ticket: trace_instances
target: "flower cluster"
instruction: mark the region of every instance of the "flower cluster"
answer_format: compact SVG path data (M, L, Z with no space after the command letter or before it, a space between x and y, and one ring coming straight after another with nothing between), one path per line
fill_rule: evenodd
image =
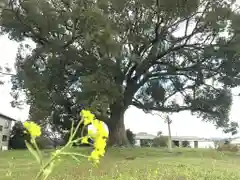
M41 128L40 126L33 122L25 121L27 122L23 122L25 123L23 124L26 129L30 135L31 137L35 139L37 137L41 136Z
M36 159L40 166L40 170L35 179L47 179L52 172L54 167L56 163L60 158L62 156L69 156L78 162L80 162L78 157L88 157L88 159L94 162L94 164L99 163L100 157L104 156L105 152L106 142L108 137L108 133L104 126L105 124L101 121L96 119L94 115L89 111L83 110L80 112L81 118L75 129L72 125L70 136L68 142L64 146L52 153L48 161L43 160L42 152L40 150L36 141L36 137L41 136L41 127L35 123L30 121L24 122L24 126L26 130L26 133L29 133L31 137L31 143L25 142L27 147L29 151ZM94 149L89 156L87 156L79 152L68 152L69 148L71 148L73 144L81 142L82 143L87 144L90 137L93 141L93 145ZM79 138L74 139L74 138L79 130L81 124L85 125L83 126L82 133L84 129L87 125L92 125L95 131L89 130L87 135Z
M95 118L94 113L93 115L90 111L86 110L82 110L80 113L80 115L83 119L84 120L84 124L85 126L91 124L92 122Z
M89 157L89 160L93 161L95 163L99 163L100 157L103 157L105 153L106 142L108 137L108 133L104 126L104 124L102 121L95 119L95 117L91 112L86 110L82 110L80 114L83 119L84 123L84 125L88 125L91 124L95 130L95 132L92 130L88 130L88 135L82 138L82 143L88 143L88 138L91 138L93 141L93 145L94 149Z

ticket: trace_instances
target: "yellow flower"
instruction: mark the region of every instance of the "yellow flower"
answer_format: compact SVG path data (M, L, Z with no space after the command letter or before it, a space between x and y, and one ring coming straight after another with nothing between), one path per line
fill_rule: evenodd
M93 161L98 160L99 160L100 156L99 158L99 152L98 154L97 150L93 150L90 155L89 158L89 160L95 160Z
M102 136L107 138L108 137L108 133L105 127L104 128L104 123L101 121L96 119L92 121L94 122L92 123L98 134L100 134Z
M27 130L31 137L34 138L41 136L41 127L35 123L30 121L31 122L25 121L27 122L24 122L23 126L24 124L24 126Z
M105 150L103 149L99 149L97 150L100 157L101 155L103 157L105 153Z
M80 113L80 115L84 120L84 125L86 125L91 124L95 117L94 114L93 115L90 111L86 110L82 110Z
M89 136L94 138L96 133L94 133L94 131L90 129L88 129L88 134Z
M105 153L105 150L103 149L94 149L90 155L88 159L88 160L92 161L96 164L98 164L100 161L100 157L103 157Z
M95 130L96 128L96 133L92 133L94 132L90 130L87 132L90 134L87 134L92 136L94 142L93 144L94 150L91 155L90 154L89 160L92 160L95 164L99 163L99 159L104 156L105 152L106 144L107 146L106 139L107 133L104 127L102 122L98 120L94 120L93 123Z
M103 139L104 138L100 136L96 138L94 142L94 148L102 150L103 149L105 149L106 145L106 141L107 140Z
M105 153L105 151L103 150L98 150L96 149L95 151L94 149L88 158L88 160L93 162L94 164L98 164L100 161L100 157L103 157Z
M83 138L82 136L81 143L86 144L90 143L88 141L88 136L84 136Z
M108 138L108 133L105 128L101 128L100 130L99 128L100 133L103 137Z
M88 159L92 161L96 164L99 163L100 159L100 157L103 157L105 153L105 149L107 144L106 141L106 140L108 137L108 133L104 125L105 125L104 122L101 121L97 119L95 119L95 117L90 111L86 110L82 110L80 113L81 117L83 118L83 122L85 126L91 124L92 124L94 131L90 129L88 129L88 135L84 137L81 139L81 143L89 143L88 140L88 139L90 136L93 141L93 145L94 149L90 155Z

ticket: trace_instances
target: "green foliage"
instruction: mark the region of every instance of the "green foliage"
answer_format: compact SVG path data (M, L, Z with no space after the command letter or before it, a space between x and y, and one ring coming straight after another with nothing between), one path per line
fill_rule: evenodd
M155 138L153 141L153 146L156 147L168 147L168 137L166 136L162 136Z
M12 149L26 149L25 140L27 141L31 140L30 139L29 135L25 134L24 131L25 130L21 121L17 121L14 125L11 131L11 133L9 141L9 148Z
M9 140L9 148L12 149L24 149L28 148L26 146L25 141L30 142L30 137L28 134L24 133L25 129L23 126L23 124L21 121L17 121L14 125L11 131L10 139ZM37 138L36 137L36 142L39 148L42 149L52 148L56 146L52 140L45 136L44 132L43 131L43 135Z
M69 132L65 134L63 138L64 138L64 142L67 142L70 136L70 132ZM73 146L90 146L90 144L85 144L73 143ZM77 135L73 138L76 139L81 137L81 129L75 134ZM88 141L89 142L91 142L90 138ZM83 134L86 134L86 130L85 133Z
M135 145L135 134L129 129L127 129L126 132L127 137L129 142L131 145Z
M237 130L239 127L238 123L234 122L231 122L229 127L224 130L225 133L231 133L233 135L237 134L239 132Z
M183 141L182 143L182 147L190 147L190 142L188 141Z
M160 132L157 132L157 136L160 137L162 135L162 131L158 131Z
M58 127L61 131L70 129L70 119L78 119L78 111L84 107L89 107L107 122L111 121L110 131L118 132L117 126L123 119L124 112L131 104L148 112L154 110L170 113L188 110L221 128L234 132L236 128L228 118L229 110L232 102L230 89L239 86L240 57L238 44L240 40L239 25L240 17L233 0L206 0L202 1L196 0L160 0L140 0L126 1L106 0L102 1L66 0L41 0L21 1L13 0L4 5L0 18L1 34L8 34L11 39L21 42L26 38L31 39L37 46L31 50L29 46L19 48L16 65L17 75L12 79L13 85L13 94L22 89L26 94L27 101L31 106L30 116ZM31 54L25 54L26 50L30 50ZM182 101L176 101L177 97L181 97Z
M239 147L237 145L229 144L220 144L217 148L218 151L223 151L238 152L239 151Z
M41 137L36 138L37 146L38 144L39 149L50 149L54 148L54 143L48 138L43 136L39 136Z
M146 139L141 139L140 142L141 147L152 147L153 145L153 140L148 139L150 140Z

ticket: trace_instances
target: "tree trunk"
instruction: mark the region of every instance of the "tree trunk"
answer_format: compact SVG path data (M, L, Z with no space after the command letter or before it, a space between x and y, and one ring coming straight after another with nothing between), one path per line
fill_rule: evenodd
M118 104L114 104L110 109L111 111L111 115L110 120L108 123L109 133L109 137L108 144L111 146L128 146L129 144L129 142L127 138L124 122L124 115L126 108L122 107Z

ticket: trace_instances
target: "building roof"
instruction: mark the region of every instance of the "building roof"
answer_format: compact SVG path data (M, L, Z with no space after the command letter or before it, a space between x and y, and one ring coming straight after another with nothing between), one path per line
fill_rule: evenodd
M233 141L239 141L240 139L240 137L232 137L234 138L229 138L225 140L232 142Z
M142 139L146 139L150 140L156 138L157 136L143 132L139 132L141 133L137 133L135 136L135 139L139 139L137 140Z
M0 117L5 118L7 120L12 121L16 121L16 119L14 119L1 113L0 112Z
M236 136L238 137L227 138L231 140L239 139L240 137L240 136Z
M212 141L212 140L205 138L198 137L194 136L172 136L172 140L179 141Z
M198 137L194 136L172 136L172 140L175 141L205 141L203 142L208 141L212 141L212 140L205 138ZM141 133L137 133L135 137L135 139L146 139L151 140L157 137L157 136L143 132L139 132Z

